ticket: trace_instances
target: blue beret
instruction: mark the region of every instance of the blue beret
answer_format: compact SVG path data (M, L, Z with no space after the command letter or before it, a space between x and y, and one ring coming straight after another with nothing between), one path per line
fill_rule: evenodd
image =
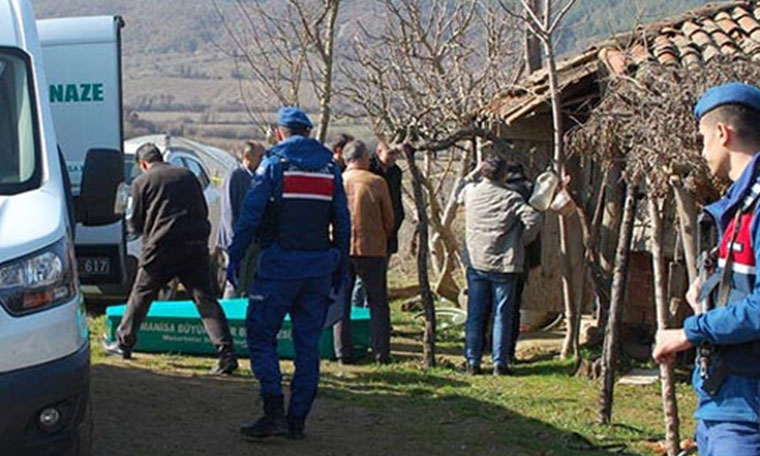
M283 107L279 109L277 121L278 125L290 128L305 128L309 129L313 128L313 125L304 111L296 107Z
M733 82L712 87L705 92L694 107L694 114L697 120L700 120L706 113L720 106L731 104L734 105L741 105L754 110L760 112L760 89L753 85L743 83Z

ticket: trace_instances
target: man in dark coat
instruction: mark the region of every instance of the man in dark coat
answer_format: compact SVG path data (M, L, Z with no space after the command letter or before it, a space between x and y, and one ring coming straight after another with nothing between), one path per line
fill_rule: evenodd
M525 265L523 273L518 276L515 287L514 305L513 309L511 338L509 350L510 358L513 362L516 360L516 346L520 331L520 313L523 291L529 275L529 270L539 265L541 248L540 234L537 234L535 240L525 246ZM515 162L507 162L507 174L505 187L520 194L526 203L529 199L533 190L533 183L526 176L522 165Z
M402 172L396 161L399 154L399 150L391 147L384 142L380 142L377 147L376 152L370 159L370 172L383 177L387 183L391 198L393 208L395 224L392 233L388 240L388 258L394 253L398 252L398 232L404 219L404 210L402 200Z
M238 363L233 350L233 342L224 312L214 297L211 279L208 246L210 227L208 220L208 210L200 183L193 173L187 169L166 164L159 149L153 143L146 143L138 149L136 155L138 165L143 172L132 184L133 213L129 221L131 231L143 235L143 245L138 271L127 304L126 310L118 327L116 341L102 343L107 353L127 359L131 357L132 347L137 343L137 332L159 290L176 276L191 295L202 317L204 326L219 355L219 360L211 372L217 374L228 374L237 369Z
M265 148L257 142L247 141L242 149L241 158L241 166L232 171L224 180L222 186L220 221L217 236L216 244L224 257L225 269L229 262L227 250L232 241L235 226L240 214L243 201L250 186L253 174L260 163L265 153ZM251 272L249 269L240 280L246 283L236 289L227 281L224 290L223 298L234 298L240 296L239 289L246 290L250 280ZM250 261L245 264L250 266ZM255 257L251 260L255 262Z

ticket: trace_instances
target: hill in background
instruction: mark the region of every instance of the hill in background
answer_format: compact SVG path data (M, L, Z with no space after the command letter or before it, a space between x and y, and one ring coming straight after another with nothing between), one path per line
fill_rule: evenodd
M161 129L192 136L243 139L251 136L250 122L240 102L240 86L234 61L219 50L225 47L226 35L211 0L31 0L39 18L87 15L120 15L125 19L124 42L124 104L139 118L159 125ZM685 11L709 2L703 0L578 0L566 19L558 41L559 54L572 53L614 33L627 32L636 25ZM369 0L345 0L339 20L341 33L351 33L352 25L359 21L370 26L381 7ZM283 3L276 0L242 0L263 2L274 11L283 7ZM222 8L232 8L237 0L216 0ZM143 121L144 133L157 128Z

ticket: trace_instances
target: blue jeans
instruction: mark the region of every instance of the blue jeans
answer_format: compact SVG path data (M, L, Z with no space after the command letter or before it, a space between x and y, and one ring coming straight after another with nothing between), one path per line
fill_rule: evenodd
M282 378L277 351L277 336L281 328L286 312L290 314L292 326L292 339L295 351L295 371L291 383L291 397L288 411L288 415L305 418L310 410L318 389L320 360L319 353L319 342L329 302L329 295L331 284L331 275L313 278L285 280L265 279L257 278L251 290L246 319L246 332L253 373L260 383L262 395L282 395Z
M492 359L494 365L508 366L510 361L509 354L513 328L512 327L514 298L517 274L480 271L472 268L467 268L468 300L467 319L465 329L466 335L465 356L469 365L480 365L483 351L484 335L488 321L492 314L493 327L492 338Z
M697 444L700 456L722 456L727 455L756 456L760 455L760 427L757 423L749 422L730 422L699 420L697 424L696 435Z

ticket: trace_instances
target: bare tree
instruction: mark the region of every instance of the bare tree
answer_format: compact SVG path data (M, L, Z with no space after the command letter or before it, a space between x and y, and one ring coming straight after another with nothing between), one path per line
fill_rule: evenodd
M663 218L658 199L650 196L648 204L652 235L652 256L658 331L669 327L669 317L667 293L667 274L664 255L662 251L663 239ZM667 456L675 456L680 452L679 421L678 410L675 389L675 376L672 364L660 364L661 387L665 422Z
M561 180L565 179L564 131L561 107L561 95L558 88L557 72L554 51L553 38L565 16L577 0L544 0L542 11L536 11L536 2L529 0L520 0L521 12L517 12L503 0L498 0L501 7L509 16L518 18L524 23L543 45L548 76L552 111L553 137L554 152L553 157L555 169ZM579 354L578 339L578 326L576 319L580 318L578 307L574 301L571 268L569 261L567 224L564 217L559 218L560 253L561 257L563 294L567 321L567 331L565 341L561 352L563 357L569 357L572 352L577 358Z
M331 116L331 104L333 96L333 66L335 58L335 31L341 0L286 0L276 8L269 8L267 2L235 0L225 9L218 0L211 0L221 25L225 31L230 43L216 45L219 50L234 59L236 66L236 74L245 75L238 78L241 98L251 120L263 129L268 127L267 111L272 111L276 105L307 105L312 103L308 95L315 96L319 114L319 125L317 129L317 138L324 143ZM306 83L310 91L305 90Z
M392 142L409 145L406 155L414 187L419 185L422 192L414 191L415 204L426 211L426 216L417 218L421 225L429 220L433 233L431 240L434 266L439 275L434 291L456 301L458 289L453 275L458 268L460 247L451 227L456 211L456 181L450 191L443 185L456 175L458 181L468 174L473 152L472 144L478 137L492 140L501 151L508 147L477 114L478 109L491 100L500 88L515 81L508 71L519 57L519 39L512 21L498 13L491 2L482 0L449 1L433 0L424 3L413 0L375 0L385 13L382 25L361 23L350 53L342 66L342 75L345 82L341 92L357 107L353 115L370 119L376 134ZM424 299L428 270L419 266L420 284ZM427 226L417 226L422 251L427 237ZM426 166L417 166L416 159L424 159ZM426 340L426 345L434 343L434 337ZM428 312L428 319L434 319L434 312ZM432 347L426 347L426 353L434 353Z
M630 255L630 246L632 238L634 217L637 203L637 184L629 183L627 188L620 231L618 239L612 285L609 318L605 331L602 366L602 387L599 402L598 421L603 424L610 424L611 420L615 375L614 371L617 366L618 350L620 339L618 330L623 312Z
M509 71L518 56L517 37L511 24L486 1L471 0L459 2L435 0L423 4L412 0L375 0L386 11L383 26L360 24L351 52L342 68L345 84L341 92L358 107L354 115L369 118L378 134L400 143L411 143L434 169L432 173L427 165L421 169L422 184L428 194L430 207L430 221L434 231L432 238L435 266L442 277L449 277L459 251L456 239L451 229L456 207L453 193L442 194L442 183L456 174L464 177L468 161L458 159L472 153L472 148L463 144L477 137L487 137L500 141L476 114L477 109L490 100L499 88L512 82ZM449 163L436 169L436 151L449 149Z

